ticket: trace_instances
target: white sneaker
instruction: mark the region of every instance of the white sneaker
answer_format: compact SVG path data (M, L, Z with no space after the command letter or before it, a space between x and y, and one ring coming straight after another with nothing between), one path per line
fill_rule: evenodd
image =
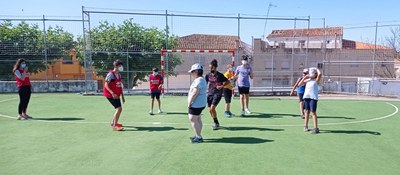
M245 110L246 114L251 114L251 112L248 108L246 109Z
M241 116L244 116L245 115L245 111L241 111Z
M150 115L154 115L152 110L150 110L149 113Z
M160 108L158 111L158 114L164 113L163 112Z

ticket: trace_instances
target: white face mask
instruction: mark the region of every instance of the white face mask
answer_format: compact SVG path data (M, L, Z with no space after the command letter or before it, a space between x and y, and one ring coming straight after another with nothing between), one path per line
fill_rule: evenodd
M23 62L21 65L21 68L25 68L26 66L25 62L24 64Z
M243 65L247 65L249 63L245 60L243 60L241 61Z
M123 72L124 70L123 66L119 66L118 69L120 72Z
M157 76L158 74L158 72L153 72L153 75Z

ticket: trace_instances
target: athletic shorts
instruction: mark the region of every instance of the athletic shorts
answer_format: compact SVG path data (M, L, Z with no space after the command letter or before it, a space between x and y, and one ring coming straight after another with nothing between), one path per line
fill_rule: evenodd
M232 95L232 90L230 89L224 89L224 95L225 103L231 103Z
M189 108L188 113L188 114L193 115L200 115L201 113L205 108L206 107L196 108L191 108L193 107Z
M249 94L250 87L239 87L238 86L239 94Z
M120 99L107 98L109 102L113 105L115 109L121 107L121 103Z
M317 104L318 100L311 99L309 98L305 98L304 101L304 109L307 110L311 111L312 112L316 112L317 110Z
M304 93L298 93L299 101L300 102L304 101L303 100Z
M219 103L222 97L223 96L219 94L216 94L212 95L208 95L207 99L208 105L208 107L211 107L211 105L217 106Z
M151 92L150 96L151 94L151 99L157 98L155 99L160 99L160 96L161 92Z

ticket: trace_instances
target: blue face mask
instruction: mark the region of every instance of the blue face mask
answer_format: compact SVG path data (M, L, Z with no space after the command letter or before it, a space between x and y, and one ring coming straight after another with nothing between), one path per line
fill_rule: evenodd
M25 62L24 64L23 62L21 65L21 68L25 68L26 66Z

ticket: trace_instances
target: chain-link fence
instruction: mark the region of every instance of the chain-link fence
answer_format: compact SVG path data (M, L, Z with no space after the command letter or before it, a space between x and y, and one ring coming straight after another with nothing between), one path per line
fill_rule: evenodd
M147 78L153 67L161 68L160 57L160 49L213 49L235 50L235 63L240 65L240 55L251 55L251 63L254 73L251 91L255 93L267 94L288 93L301 75L304 68L317 67L323 71L322 91L328 93L345 93L387 95L393 95L392 91L386 93L383 86L397 87L396 78L400 76L397 61L400 54L387 41L391 36L386 32L400 25L379 23L368 25L345 25L325 26L325 19L315 19L308 17L270 17L245 14L208 14L172 11L140 11L93 8L82 7L82 16L78 18L42 17L19 18L7 17L0 19L2 30L0 42L0 78L3 82L13 80L11 69L17 58L24 58L28 60L33 81L43 81L47 83L47 90L51 89L51 81L81 80L86 84L79 90L84 92L101 91L104 83L104 77L113 66L113 61L118 59L124 62L123 83L126 90L144 92L148 87ZM200 63L207 69L209 61L214 58L220 61L219 71L225 72L225 66L230 60L229 55L205 53L175 53L167 55L165 82L166 93L178 89L185 91L190 86L191 78L187 71L191 64ZM16 29L25 31L21 33L11 33ZM356 35L362 37L354 39Z

